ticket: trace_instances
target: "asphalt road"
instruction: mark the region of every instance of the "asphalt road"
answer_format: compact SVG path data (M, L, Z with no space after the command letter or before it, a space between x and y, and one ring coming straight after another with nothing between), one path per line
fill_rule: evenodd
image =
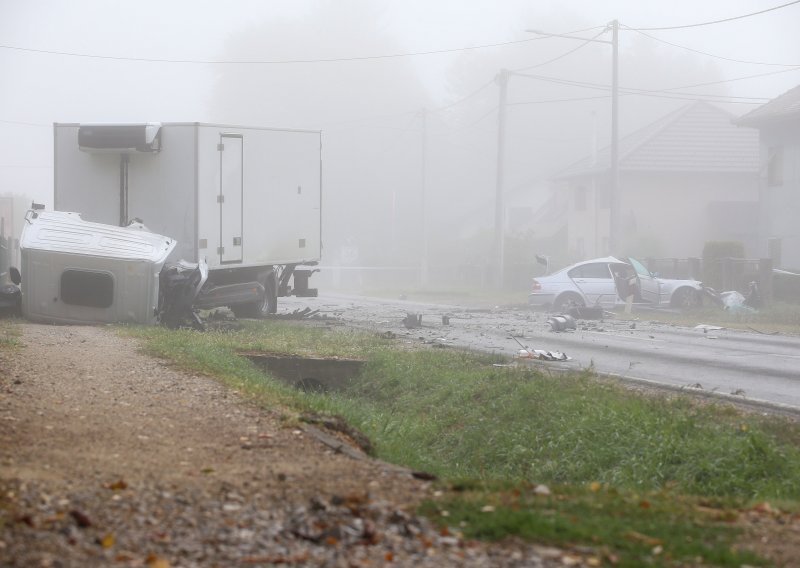
M459 306L372 298L334 294L325 294L318 298L281 298L279 311L288 311L307 306L319 311L319 315L381 333L390 332L403 341L420 342L469 348L513 356L518 354L521 344L528 348L567 353L571 360L565 362L547 362L547 366L557 369L580 369L592 366L597 372L705 393L709 393L800 409L800 336L766 335L755 332L725 329L707 331L651 321L653 314L642 312L636 322L608 320L601 322L578 320L576 331L553 332L544 313L532 312L525 308L482 310ZM422 314L422 327L407 328L402 321L408 313ZM443 325L442 316L449 316L449 325Z

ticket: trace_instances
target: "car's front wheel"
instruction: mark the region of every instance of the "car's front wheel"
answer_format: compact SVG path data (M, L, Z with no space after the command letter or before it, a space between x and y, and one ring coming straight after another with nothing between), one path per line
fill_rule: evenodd
M692 288L686 287L677 289L673 294L670 303L673 308L687 309L691 309L701 305L702 298L699 292Z

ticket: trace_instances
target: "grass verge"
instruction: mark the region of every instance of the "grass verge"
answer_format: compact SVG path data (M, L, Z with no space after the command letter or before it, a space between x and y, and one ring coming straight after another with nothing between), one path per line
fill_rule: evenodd
M0 349L11 349L19 347L20 343L19 339L20 335L19 329L16 325L14 319L0 319Z
M607 547L609 557L632 558L639 562L684 562L699 557L705 562L722 565L757 564L757 559L732 552L736 531L725 512L708 514L701 509L711 503L716 511L741 508L766 499L795 509L800 492L800 427L785 420L744 415L728 407L711 404L698 405L687 396L645 397L585 374L552 377L528 368L497 367L493 357L453 351L399 349L389 340L359 333L278 322L249 323L243 331L220 333L177 332L159 328L130 328L128 332L143 339L147 350L191 371L214 376L265 405L283 405L297 412L311 411L342 416L372 440L378 458L434 473L444 480L469 480L459 486L468 490L447 493L445 500L425 504L426 513L477 538L501 538L512 534L541 542ZM237 353L242 351L366 358L367 366L343 391L326 395L299 393L264 375ZM540 483L554 489L547 499L529 489ZM487 503L495 515L484 514Z

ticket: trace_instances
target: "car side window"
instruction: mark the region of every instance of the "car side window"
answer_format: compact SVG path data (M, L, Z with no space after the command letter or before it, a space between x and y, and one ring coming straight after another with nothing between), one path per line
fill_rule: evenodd
M653 276L649 270L639 261L633 258L628 259L638 275L641 276L652 278Z
M612 277L607 263L589 263L574 268L568 272L569 278L609 279Z

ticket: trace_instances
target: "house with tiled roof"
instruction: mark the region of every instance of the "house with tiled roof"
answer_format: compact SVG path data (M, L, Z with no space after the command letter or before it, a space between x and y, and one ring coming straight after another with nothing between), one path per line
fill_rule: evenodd
M758 233L757 217L759 157L758 136L733 124L735 116L707 102L697 101L678 109L655 122L621 139L619 143L619 180L618 189L620 250L609 251L609 230L610 147L605 148L569 166L554 178L559 191L568 203L566 219L568 251L573 258L588 258L610 254L661 257L701 257L704 244L712 240L734 240L743 242L748 253L757 245Z
M736 125L758 129L760 143L759 194L760 210L760 249L757 254L771 256L775 266L800 270L800 85L737 119Z

